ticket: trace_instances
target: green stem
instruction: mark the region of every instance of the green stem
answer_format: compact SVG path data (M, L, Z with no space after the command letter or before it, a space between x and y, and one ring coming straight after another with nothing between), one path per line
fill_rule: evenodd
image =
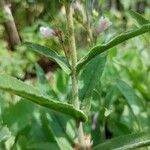
M78 94L78 82L76 70L77 61L76 46L75 42L74 27L73 21L72 8L71 10L70 4L69 2L65 2L65 6L67 22L68 38L69 36L68 40L70 53L71 65L72 75L71 73L72 85L72 102L75 108L80 109L80 104ZM84 145L84 137L82 124L81 121L78 125L78 141L81 147Z
M72 75L71 73L72 81L72 93L73 105L77 108L79 109L78 91L78 86L77 79L76 68L77 60L76 47L75 43L74 30L73 20L72 13L70 6L67 2L65 5L66 12L67 22L68 35L69 39L68 37L69 49L70 53L71 65Z

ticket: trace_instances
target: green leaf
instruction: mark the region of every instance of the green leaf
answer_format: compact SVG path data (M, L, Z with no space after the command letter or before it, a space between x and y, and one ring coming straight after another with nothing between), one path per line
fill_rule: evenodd
M75 135L75 128L69 128L69 132L66 128L70 126L70 119L68 117L57 114L53 112L47 113L43 113L43 112L40 114L44 114L41 117L42 122L47 134L49 133L49 137L53 137L53 142L55 142L58 147L59 145L59 149L63 149L62 150L67 148L68 149L72 149L71 146L71 145L73 141L73 136L71 139L70 136L71 133L71 136ZM45 91L51 91L51 89L46 78L44 73L42 69L39 65L36 65L36 69L38 78L38 83L39 81L41 91L42 91L47 94ZM43 90L44 89L45 89L44 91ZM60 137L61 135L61 139ZM70 142L71 140L71 144Z
M141 126L137 116L139 116L139 113L144 110L146 106L144 104L142 100L137 96L135 92L128 84L123 81L119 80L118 82L117 80L117 86L120 91L125 98L128 105L137 123L140 129Z
M144 110L145 106L142 100L137 96L135 92L128 84L121 80L118 80L117 82L117 86L120 91L126 99L128 104L132 107L133 106L135 105L140 107L138 108ZM136 115L136 111L134 108L133 110L133 112L134 110Z
M114 138L103 143L98 145L92 149L96 150L102 150L100 149L105 150L127 150L136 148L145 146L150 145L150 133L137 133L135 134L131 134L118 137Z
M0 130L0 142L1 142L8 139L11 135L11 133L7 127L1 127Z
M112 134L114 137L121 136L128 134L129 134L133 133L130 131L133 129L131 129L124 123L120 121L119 120L119 119L108 117L110 118L107 118L108 129Z
M85 64L86 64L95 57L100 54L106 51L107 51L113 47L118 45L119 44L123 43L123 42L132 38L143 34L150 31L150 22L149 24L143 25L143 26L129 32L126 32L119 35L107 43L105 44L96 46L90 50L90 52L80 60L79 61L77 65L77 72L79 72Z
M4 75L0 75L0 89L10 92L27 99L42 106L46 107L55 111L59 112L72 116L74 119L82 121L86 121L87 119L86 115L82 112L83 111L78 110L71 105L66 103L63 103L58 101L52 100L45 96L37 89L30 85L28 85L10 76Z
M49 142L44 142L40 141L42 142L37 142L29 144L28 144L26 148L30 150L47 150L51 149L56 150L60 150L55 143Z
M60 92L58 93L62 93L64 95L65 92L67 96L68 90L68 86L69 82L68 84L69 80L69 76L62 72L62 70L57 70L56 74L55 72L55 77L54 78L55 82L56 86L55 84L55 88L58 92L56 93Z
M42 128L46 137L47 137L49 141L53 142L56 148L54 149L60 149L58 143L52 130L51 125L49 122L49 120L48 120L45 112L41 112L41 118Z
M103 72L106 61L106 55L104 56L99 55L96 57L86 65L82 73L81 74L80 80L83 82L83 86L79 92L80 94L80 100L84 100L86 98L90 98L92 94L93 90L97 84L100 79L101 76Z
M19 132L29 124L30 121L31 123L33 113L35 109L35 105L29 101L21 100L14 105L10 105L10 106L5 108L2 112L2 119L4 124L7 124L8 128L14 133L12 134L16 133L15 134Z
M65 57L64 57L60 55L55 51L50 48L43 46L41 46L41 45L28 42L25 42L26 45L30 47L36 52L45 56L51 60L52 60L58 63L59 66L68 74L72 73L71 72L69 65L66 60Z
M108 88L107 86L108 91L105 98L104 104L103 104L105 108L111 109L110 108L110 106L113 105L114 100L117 99L119 93L120 94L120 92L119 92L117 86L116 85L112 85L112 88Z
M55 137L55 139L58 145L61 150L68 149L68 150L73 148L72 147L74 144L73 139L74 141L75 135L74 137L75 127L74 129L71 123L71 120L70 120L64 116L60 116L53 113L46 113L45 117L43 117L47 120L47 124L48 128L51 128L52 132L52 133Z
M146 19L140 14L132 10L130 10L129 13L132 17L133 18L136 20L139 25L142 25L150 23L150 21Z
M56 94L50 86L47 79L46 80L45 74L41 67L37 64L35 65L36 71L36 72L38 80L38 85L41 92L46 96L52 97L53 98L58 98Z

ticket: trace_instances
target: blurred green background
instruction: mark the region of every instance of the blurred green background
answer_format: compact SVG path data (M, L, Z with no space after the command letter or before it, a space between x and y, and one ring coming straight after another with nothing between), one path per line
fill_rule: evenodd
M86 133L91 134L94 146L95 145L107 139L117 136L140 131L150 130L150 60L150 34L144 34L114 48L109 52L106 65L102 76L93 92L93 100L91 103L91 111L86 110L89 115L89 118L91 118L85 128ZM35 68L35 63L38 62L45 72L54 93L53 92L54 97L58 97L61 101L65 101L68 97L70 101L70 79L55 63L33 52L30 48L26 47L23 43L27 41L51 47L59 53L63 53L60 45L58 39L54 38L44 39L39 33L39 26L48 26L55 29L60 29L64 34L66 30L66 21L64 7L58 0L8 0L4 3L10 6L21 42L23 44L14 45L10 42L8 30L6 30L6 23L8 19L3 9L0 9L0 73L5 73L16 77L37 86ZM74 129L74 122L70 119L63 117L65 121L63 121L54 114L54 119L50 118L49 111L29 102L19 100L19 98L13 95L0 92L0 120L1 132L5 132L7 136L0 144L2 150L9 150L13 149L20 150L48 150L50 146L51 148L56 149L51 135L53 131L59 141L64 135L64 130L67 130L69 135L65 135L69 139L75 139L76 135L76 131ZM134 29L138 26L135 20L132 19L128 12L131 9L140 13L150 21L150 0L87 0L88 13L93 16L93 27L101 16L106 16L111 20L112 26L104 33L98 37L97 44L101 44L106 42L119 33L128 30ZM88 52L90 46L87 34L77 20L75 20L75 29L77 49L79 58ZM96 113L100 113L96 129L92 130L92 118ZM53 120L59 120L59 123L54 124ZM48 124L52 124L51 128ZM85 14L83 13L83 19Z

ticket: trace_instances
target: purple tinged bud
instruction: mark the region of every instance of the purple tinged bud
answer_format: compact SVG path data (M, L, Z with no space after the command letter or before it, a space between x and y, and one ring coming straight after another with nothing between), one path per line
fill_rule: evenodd
M73 12L73 14L79 9L78 6L79 5L77 0L74 0L71 5Z
M53 36L55 33L56 32L52 29L48 27L44 27L42 26L41 25L40 30L41 35L42 35L47 38L48 37Z
M108 19L110 18L104 17L102 16L100 19L96 28L96 34L98 35L105 31L107 29L112 25L112 22Z
M93 117L93 121L92 128L94 131L96 129L97 119L98 121L99 112L96 112Z

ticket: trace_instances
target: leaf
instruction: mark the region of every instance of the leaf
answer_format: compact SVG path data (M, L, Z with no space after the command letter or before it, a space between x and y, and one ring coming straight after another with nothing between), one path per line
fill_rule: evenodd
M142 25L150 23L150 21L146 19L140 14L132 10L130 10L129 13L132 17L133 18L136 20L139 25Z
M145 109L145 106L142 100L137 96L135 92L128 84L121 80L118 80L117 82L117 86L120 91L126 99L128 104L132 107L134 105L139 106L139 108L144 109ZM135 110L133 109L133 111L137 111ZM136 115L136 112L135 113Z
M52 89L52 87L51 89L47 79L46 78L44 72L41 67L37 64L35 65L36 71L36 72L38 80L38 85L41 92L46 96L54 98L58 98L56 94Z
M11 133L7 127L1 127L0 130L0 142L4 141L2 140L7 140L11 135Z
M96 150L101 150L99 149L106 150L127 150L136 148L150 145L150 133L137 133L135 134L130 134L114 138L103 143L98 145L92 149Z
M46 137L47 137L49 141L53 142L56 148L54 149L60 149L57 141L54 134L53 133L51 126L51 125L48 120L46 115L47 114L42 112L41 114L41 118L42 128Z
M82 112L83 111L78 110L71 105L66 103L63 103L58 101L52 100L42 94L41 94L40 90L37 89L30 85L28 85L10 76L4 75L0 75L0 89L10 92L27 99L35 103L53 110L59 112L72 116L75 119L82 121L86 121L87 119L86 115Z
M108 128L108 129L110 132L111 134L112 132L112 135L117 137L118 136L122 136L127 134L131 134L131 130L133 129L131 129L124 123L115 118L115 119L109 117L107 120Z
M120 94L120 92L119 92L117 86L116 85L112 85L112 88L108 88L107 86L108 91L105 98L104 104L103 104L105 108L111 109L110 108L110 106L113 105L114 100L117 99L119 93Z
M70 119L66 117L59 114L57 114L53 112L47 113L42 113L44 112L40 113L44 115L41 116L42 125L43 123L43 128L45 128L47 135L49 132L49 137L53 137L53 142L55 142L58 147L59 145L59 149L66 149L66 146L69 149L71 149L71 145L73 140L73 138L70 139L70 135L68 134L75 135L75 130L74 129L76 128L69 128L69 132L66 128L70 126ZM39 65L36 65L36 71L38 78L38 83L39 81L41 91L43 91L43 89L45 89L44 92L48 90L49 92L51 89L46 78L44 73L42 69ZM74 132L70 132L73 131L74 131ZM60 137L61 135L61 139ZM70 142L71 140L71 144Z
M49 142L41 142L43 141L36 143L38 142L36 142L29 145L28 144L26 148L30 150L47 150L51 149L56 150L60 150L56 145L55 143Z
M54 81L55 79L55 85L56 83L55 87L58 92L56 93L60 92L58 93L62 93L64 95L65 92L67 96L68 90L68 86L69 82L68 84L69 80L69 76L62 72L62 70L57 70L57 73L56 71L55 76Z
M103 72L106 61L106 55L104 56L99 55L96 57L86 65L82 73L81 74L80 80L83 81L83 87L81 88L79 92L80 94L80 100L84 100L86 98L90 98L92 94L93 90L97 84L97 83L100 79L101 76Z
M7 125L9 128L13 133L13 134L19 132L29 124L30 121L31 123L33 113L35 109L35 105L34 105L29 101L21 100L14 105L10 105L10 106L5 108L2 113L2 119L4 124L8 124Z
M118 45L119 44L123 43L123 42L132 38L143 34L150 31L150 22L149 24L143 25L143 26L129 32L126 32L119 35L107 43L105 44L96 46L90 50L90 52L80 60L79 61L77 64L77 72L79 72L85 64L86 64L95 57L100 54L106 51L107 51L113 47Z
M43 46L41 46L41 45L28 42L25 42L26 45L30 47L36 52L45 56L51 60L52 60L58 63L59 66L68 74L72 73L71 72L69 65L66 60L65 57L64 57L60 55L55 51L50 48Z
M143 110L144 110L146 106L145 107L143 101L141 101L141 100L136 94L132 88L126 83L123 81L119 80L118 82L117 80L117 86L120 91L122 94L126 99L128 105L137 123L140 129L141 125L137 116L139 116L139 113Z
M64 116L65 117L57 115L53 113L46 113L45 117L43 117L47 120L47 124L48 128L51 128L52 132L52 133L55 137L55 139L58 145L61 150L68 149L68 150L73 148L71 147L74 145L73 140L74 140L71 136L75 135L74 134L75 128L72 128L71 125L70 120ZM73 129L73 133L72 131Z

